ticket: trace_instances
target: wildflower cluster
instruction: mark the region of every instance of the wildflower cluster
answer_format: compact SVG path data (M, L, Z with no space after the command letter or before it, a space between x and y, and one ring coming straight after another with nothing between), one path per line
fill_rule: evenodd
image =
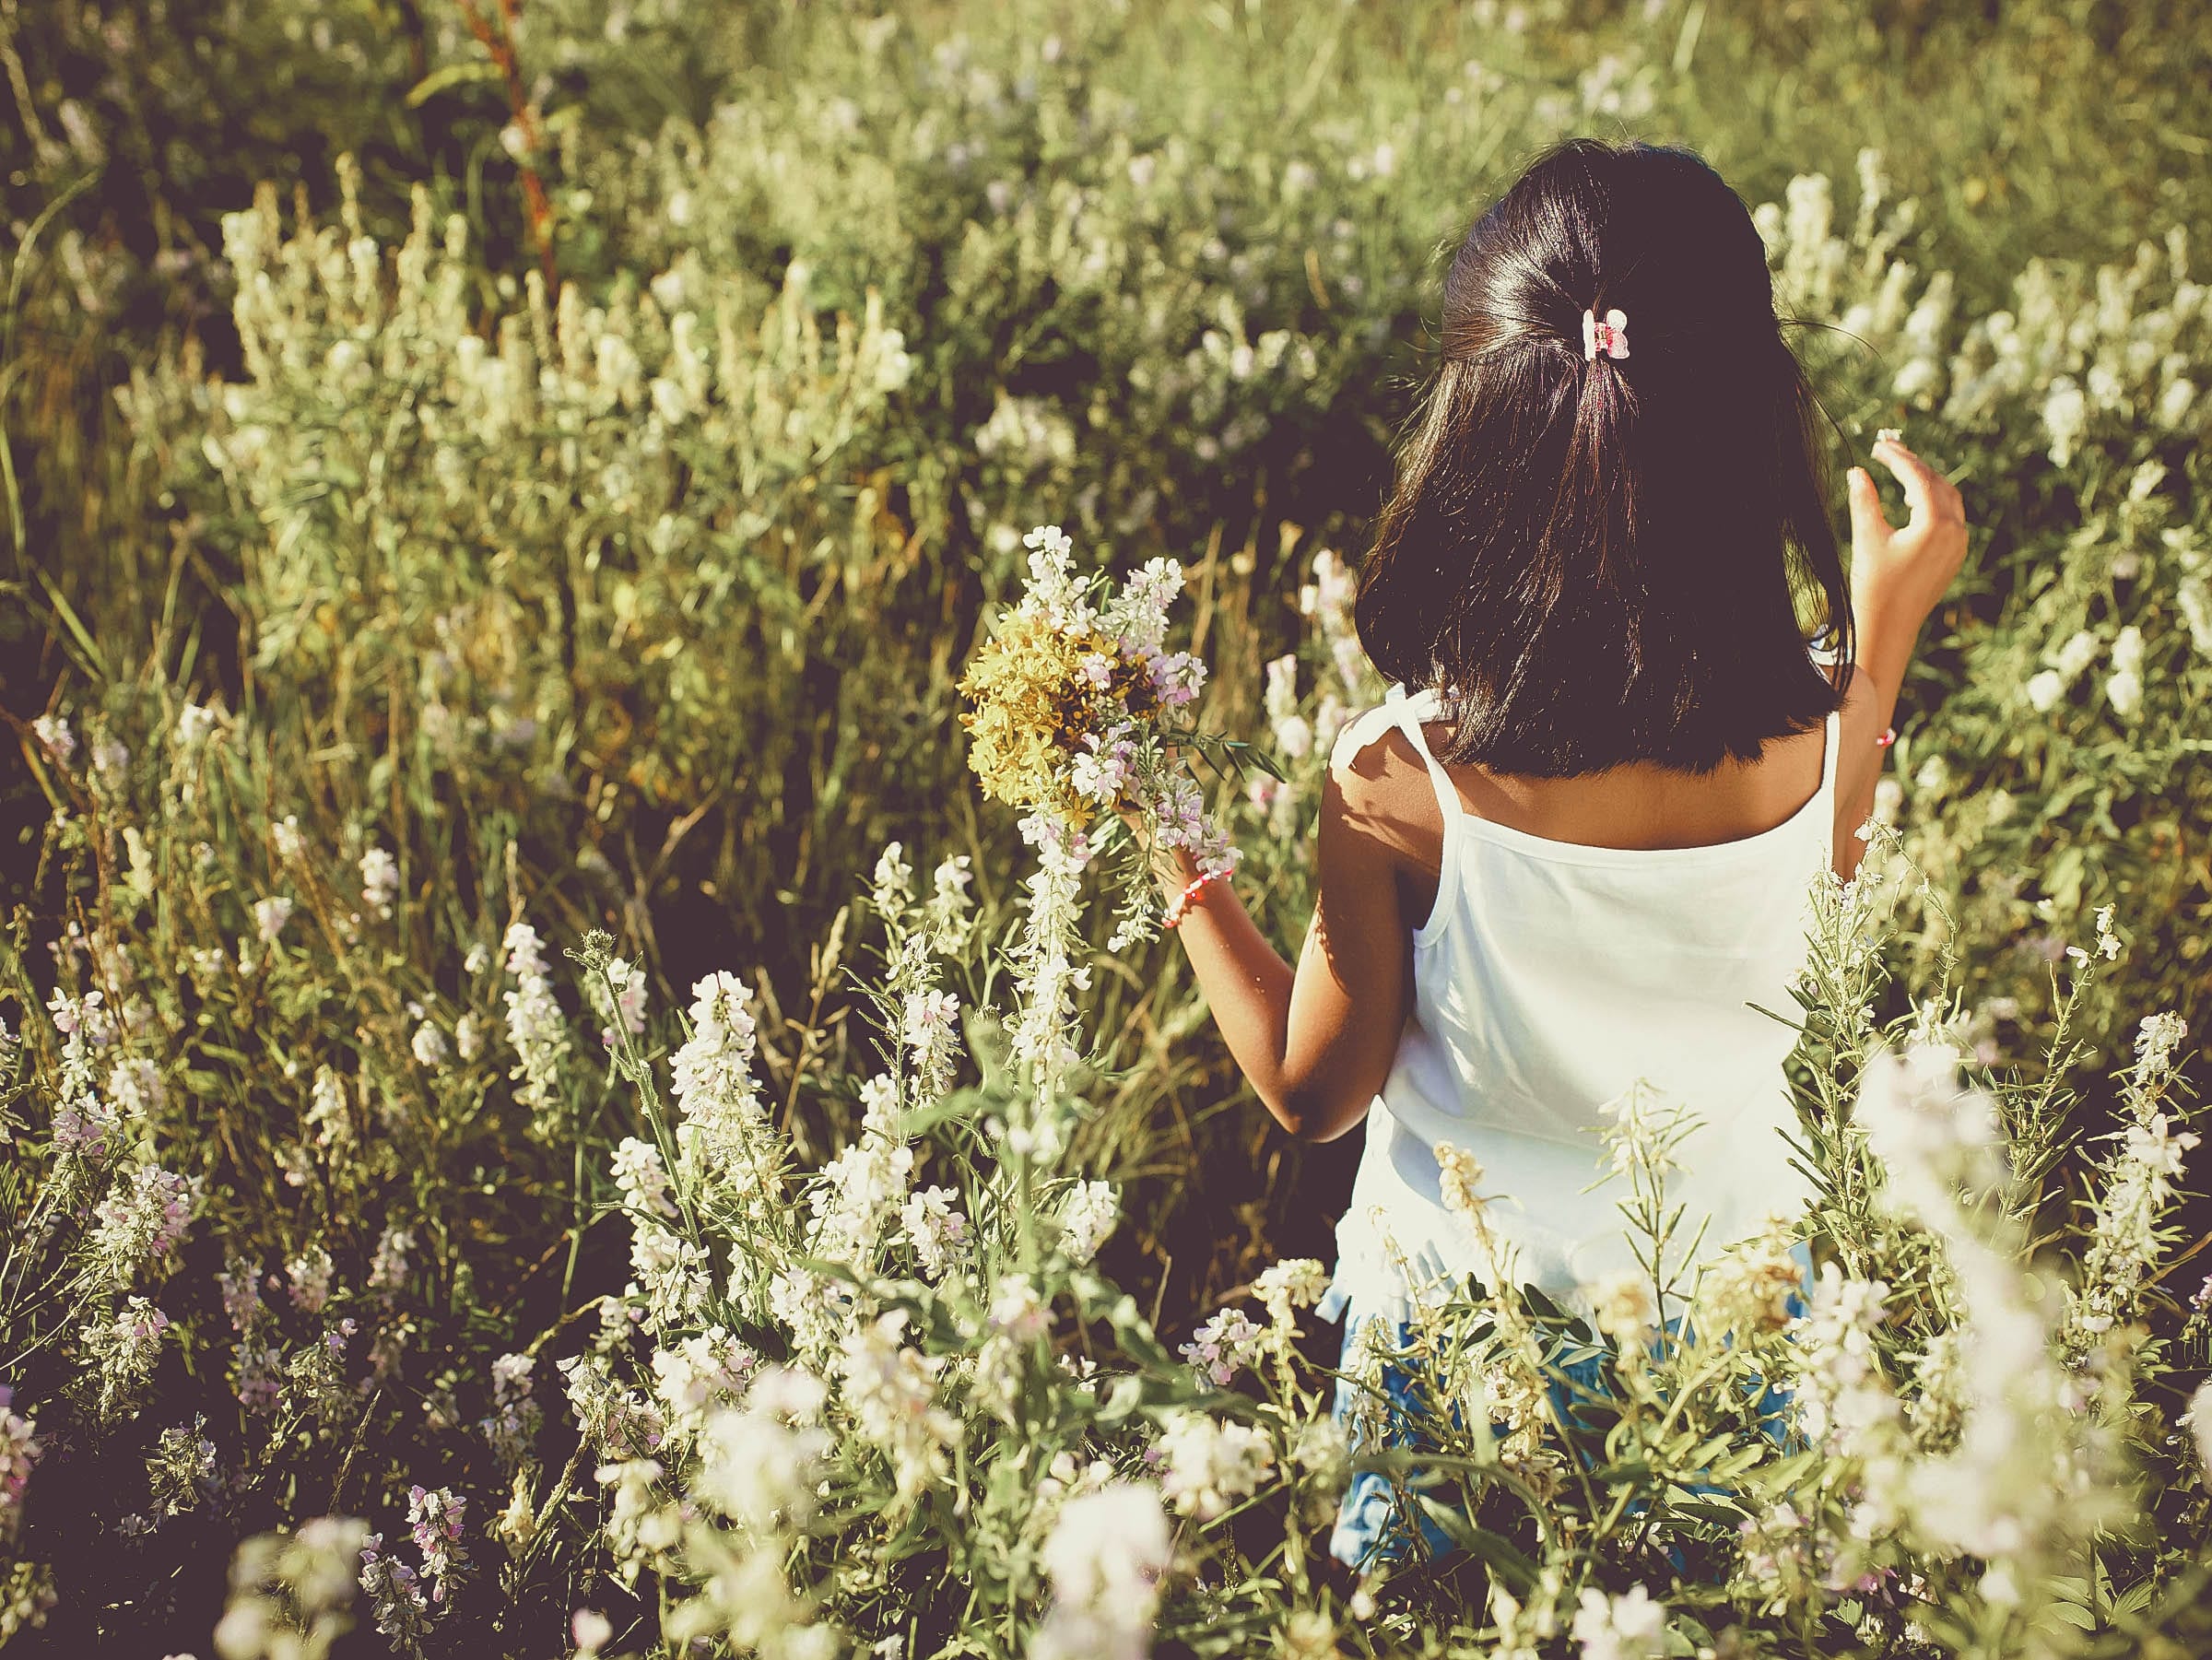
M1055 524L1029 532L1029 583L1020 601L998 618L959 688L974 706L959 717L971 735L970 761L986 795L1053 820L1054 841L1077 842L1100 811L1139 814L1145 848L1186 852L1201 874L1226 874L1236 866L1237 850L1206 818L1196 784L1169 760L1173 745L1221 746L1175 716L1195 700L1205 680L1206 665L1187 652L1165 649L1169 607L1183 587L1183 571L1175 559L1154 559L1106 597L1104 578L1078 579L1072 557L1073 541ZM1143 937L1149 924L1149 881L1141 865L1114 948Z

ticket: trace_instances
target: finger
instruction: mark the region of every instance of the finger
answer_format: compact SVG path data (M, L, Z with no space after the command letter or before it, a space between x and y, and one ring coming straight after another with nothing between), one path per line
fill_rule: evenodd
M1936 516L1938 487L1948 483L1916 454L1895 440L1879 440L1870 453L1888 468L1898 479L1910 512L1910 524L1924 524Z
M1893 533L1884 514L1877 489L1870 474L1863 467L1853 466L1848 473L1848 499L1854 543L1871 546L1882 545Z
M1936 523L1963 524L1965 520L1962 498L1951 478L1895 441L1884 441L1899 453L1919 483L1922 494L1915 496L1912 480L1901 471L1900 475L1917 524L1924 518Z

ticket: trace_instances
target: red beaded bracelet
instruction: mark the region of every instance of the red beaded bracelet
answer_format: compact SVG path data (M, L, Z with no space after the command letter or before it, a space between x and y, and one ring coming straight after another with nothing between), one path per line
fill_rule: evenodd
M1876 739L1877 748L1887 748L1894 744L1898 735L1893 725L1885 728L1885 732Z
M1187 914L1194 900L1208 884L1225 876L1227 872L1218 870L1200 875L1188 883L1166 907L1163 915L1163 926L1168 929L1176 928Z

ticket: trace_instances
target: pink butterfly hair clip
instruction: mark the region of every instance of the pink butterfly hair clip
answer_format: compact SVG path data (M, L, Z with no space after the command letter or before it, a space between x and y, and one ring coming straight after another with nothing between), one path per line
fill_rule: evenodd
M1603 321L1598 320L1593 309L1586 309L1583 314L1583 326L1585 360L1594 361L1601 347L1613 359L1626 359L1630 354L1625 331L1627 319L1622 312L1617 308L1608 310Z

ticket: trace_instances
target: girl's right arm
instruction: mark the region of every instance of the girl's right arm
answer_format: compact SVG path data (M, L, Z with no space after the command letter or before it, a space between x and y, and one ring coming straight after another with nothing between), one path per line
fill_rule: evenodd
M1407 835L1402 825L1409 798L1434 805L1420 764L1384 766L1385 743L1359 756L1334 758L1322 795L1316 837L1317 901L1295 969L1261 933L1226 880L1206 885L1177 929L1213 1017L1234 1059L1270 1113L1293 1136L1323 1142L1343 1135L1363 1118L1389 1074L1408 1012L1412 925L1403 916L1400 886L1407 861ZM1179 888L1196 874L1187 854L1178 850L1160 867L1163 881Z
M1854 676L1844 711L1843 747L1838 767L1836 857L1839 875L1851 877L1863 847L1853 832L1869 817L1887 749L1874 740L1893 722L1895 705L1925 619L1947 591L1965 558L1968 529L1959 491L1947 478L1900 442L1879 439L1871 453L1896 476L1911 513L1905 526L1893 529L1885 518L1876 483L1865 467L1852 467L1848 477L1853 550L1850 576L1857 645Z

